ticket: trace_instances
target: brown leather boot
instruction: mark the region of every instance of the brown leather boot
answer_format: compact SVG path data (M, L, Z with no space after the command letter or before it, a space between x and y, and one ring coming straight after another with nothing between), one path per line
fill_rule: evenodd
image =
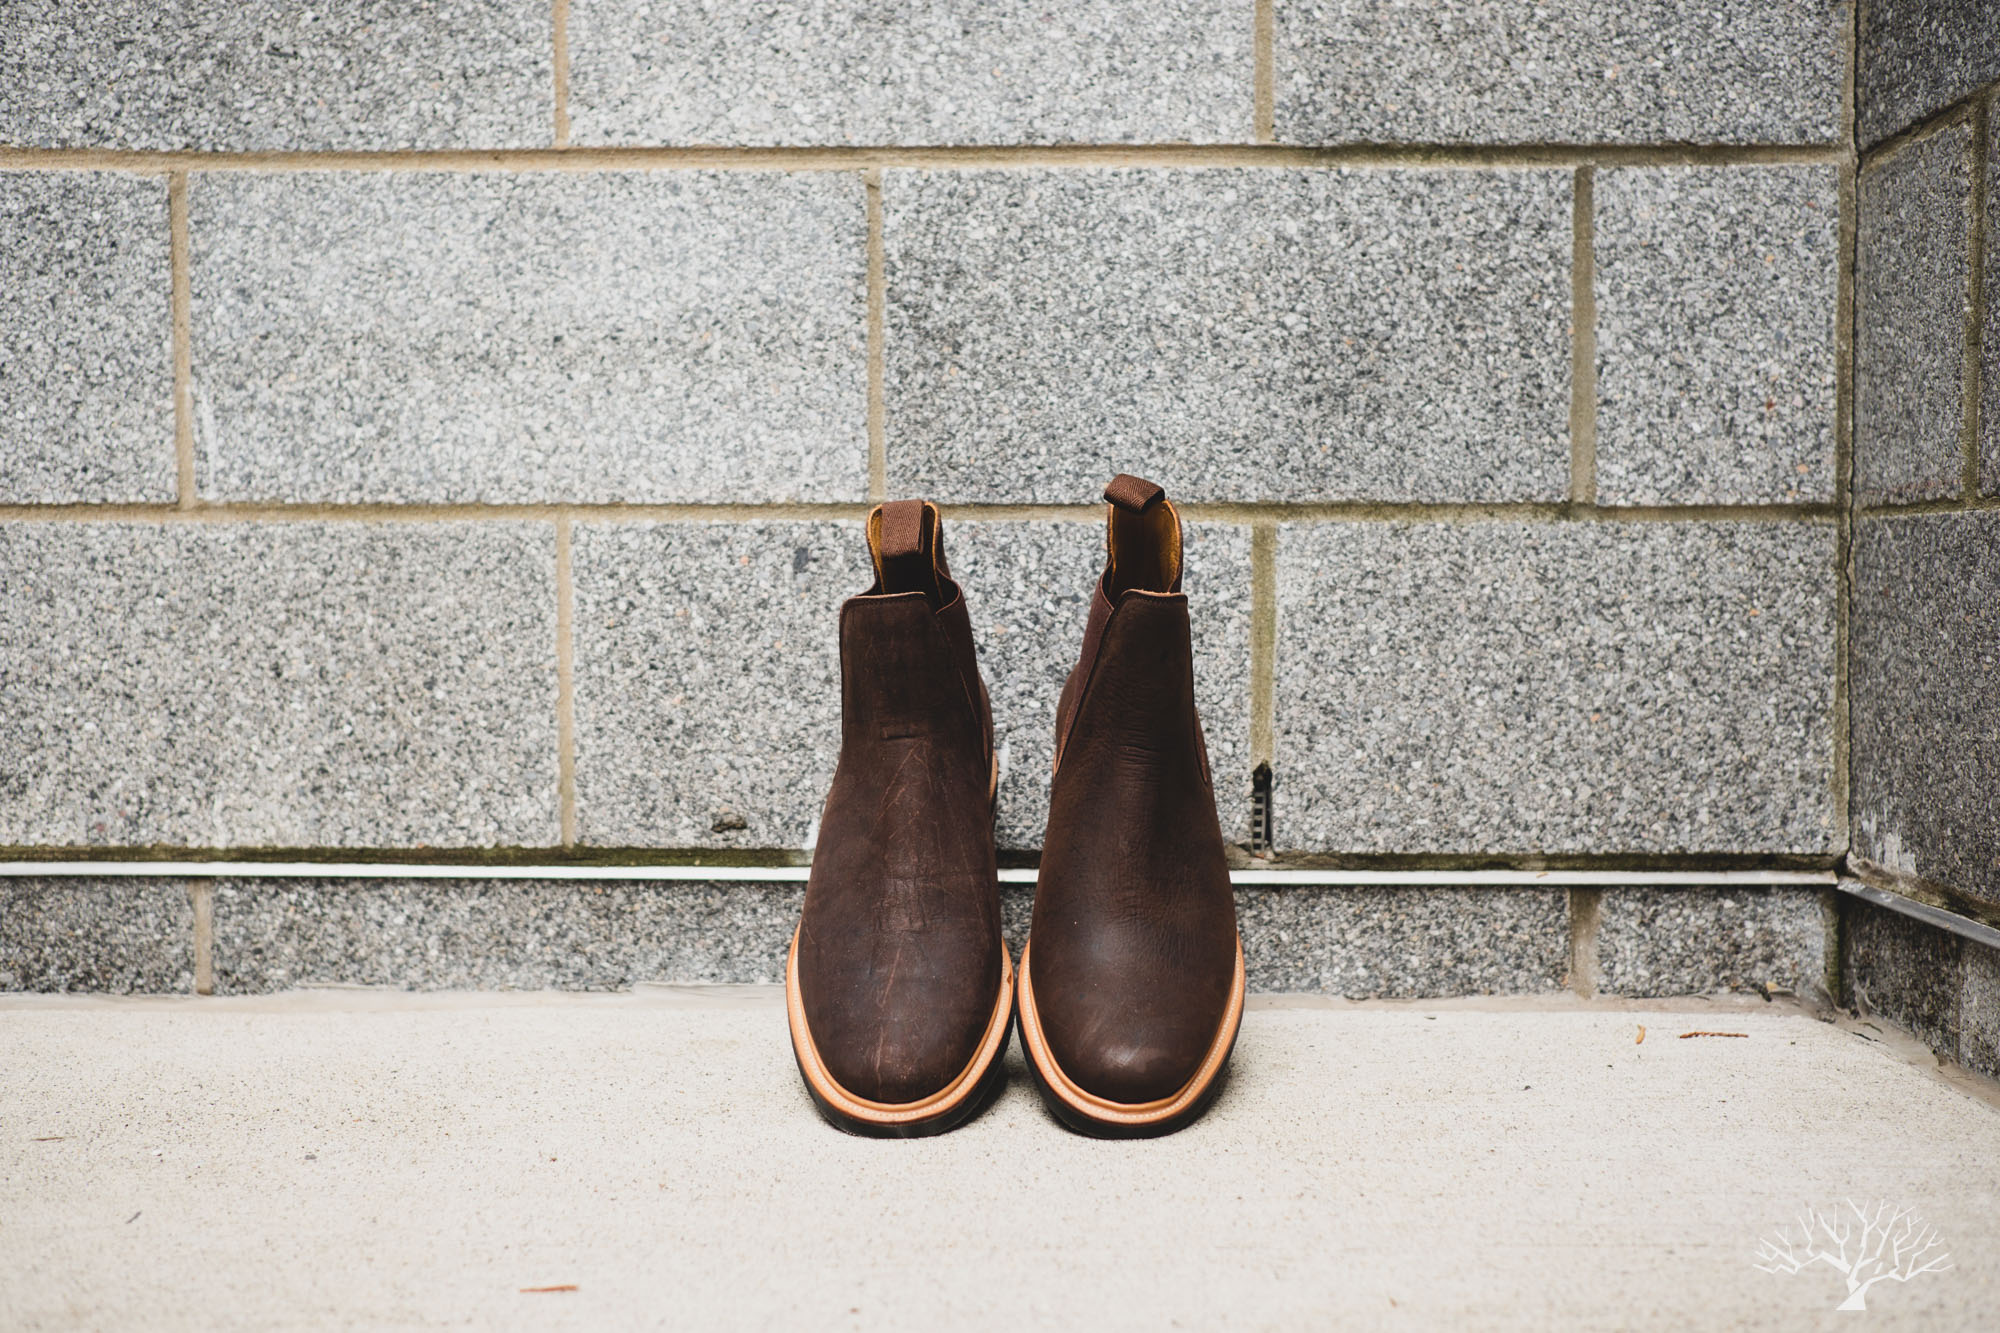
M1109 484L1108 562L1093 599L1080 659L1064 689L1058 712L1055 776L1028 945L1019 964L1019 1020L1031 1067L1051 1112L1073 1129L1105 1137L1171 1133L1200 1114L1217 1090L1241 1020L1245 978L1233 898L1194 693L1188 603L1181 589L1182 550L1179 516L1158 485L1122 474Z
M1012 966L1002 938L992 818L995 771L989 700L979 674L966 605L944 559L937 508L914 499L882 505L870 514L866 529L877 578L867 593L847 600L841 611L842 742L787 969L788 1016L795 1054L809 1092L830 1123L854 1133L905 1137L945 1131L975 1112L998 1087L1013 995Z

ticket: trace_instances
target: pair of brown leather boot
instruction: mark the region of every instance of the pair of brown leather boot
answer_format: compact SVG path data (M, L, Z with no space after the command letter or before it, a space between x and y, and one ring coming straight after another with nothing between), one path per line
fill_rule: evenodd
M1050 810L1029 938L1016 973L1002 934L992 823L997 774L989 700L978 670L967 607L945 561L938 509L924 501L896 501L873 510L866 525L876 582L841 608L843 741L787 971L788 1016L795 1053L808 1090L831 1123L855 1133L904 1136L943 1132L975 1113L998 1088L1010 1020L1017 1011L1029 1065L1049 1109L1073 1130L1112 1137L1168 1133L1197 1117L1217 1090L1241 1020L1245 973L1206 750L1196 710L1179 515L1156 484L1122 475L1109 484L1108 561L1093 598L1079 662L1061 692Z

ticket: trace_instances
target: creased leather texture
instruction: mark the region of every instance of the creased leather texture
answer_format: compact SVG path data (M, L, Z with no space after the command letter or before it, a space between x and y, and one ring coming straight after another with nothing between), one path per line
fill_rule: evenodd
M1128 590L1112 605L1099 584L1085 648L1059 709L1059 749L1030 936L1032 985L1050 1052L1069 1079L1096 1096L1120 1103L1143 1103L1173 1096L1192 1080L1221 1028L1233 986L1237 936L1234 903L1195 704L1188 602L1184 593Z
M1109 1102L1144 1103L1176 1095L1195 1075L1222 1025L1236 973L1236 909L1194 704L1194 658L1185 593L1127 590L1113 607L1099 585L1083 657L1064 694L1058 759L1029 938L1036 1001L1050 1052L1075 1085Z
M963 599L947 576L934 585L947 605L936 609L924 591L877 592L849 599L841 611L842 746L822 818L798 936L798 975L806 1022L828 1071L848 1092L874 1102L907 1103L937 1093L974 1060L1001 986L1001 932L990 797L991 726Z

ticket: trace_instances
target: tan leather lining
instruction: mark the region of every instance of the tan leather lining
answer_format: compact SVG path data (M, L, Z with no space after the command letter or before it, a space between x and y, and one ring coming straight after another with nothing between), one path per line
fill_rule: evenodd
M1147 1103L1118 1103L1097 1096L1073 1083L1057 1064L1043 1034L1033 996L1030 974L1029 946L1024 946L1017 984L1021 1032L1028 1053L1053 1091L1075 1110L1098 1121L1122 1126L1140 1126L1164 1122L1192 1107L1218 1075L1231 1050L1243 1007L1246 989L1245 963L1239 934L1231 995L1214 1042L1190 1082L1174 1095Z
M1002 978L995 1008L977 1053L964 1070L942 1090L916 1102L897 1104L875 1102L849 1093L833 1079L816 1049L805 1016L797 969L797 934L796 930L788 954L786 977L787 1014L792 1039L804 1075L827 1104L851 1119L885 1125L908 1124L942 1115L973 1094L1004 1045L1013 1004L1014 970L1006 947L1001 948Z
M1179 591L1182 565L1182 536L1178 513L1171 501L1164 499L1138 513L1113 506L1108 509L1106 595L1114 605L1125 591L1134 589L1156 593L1171 593Z
M874 506L866 521L866 535L876 582L870 592L885 594L922 591L935 609L957 599L958 589L945 572L940 531L941 514L929 501L909 500Z

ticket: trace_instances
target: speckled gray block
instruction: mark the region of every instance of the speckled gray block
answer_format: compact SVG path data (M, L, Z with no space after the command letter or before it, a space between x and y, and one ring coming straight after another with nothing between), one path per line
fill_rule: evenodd
M891 488L965 501L1089 502L1118 470L1148 475L1186 499L1524 500L1561 498L1567 488L1571 210L1570 172L1250 170L1246 169L886 172L884 199L887 286L886 447Z
M1279 613L1276 676L1275 838L1282 849L1350 852L1825 852L1833 846L1832 759L1835 531L1830 523L1728 522L1662 523L1299 523L1281 526L1277 562Z
M187 885L173 880L48 878L44 879L0 879L0 991L148 993L189 992L193 989L193 913Z
M1873 144L1931 115L2000 76L2000 9L1989 0L1869 0L1862 6L1857 59L1857 132L1862 145Z
M0 171L0 420L0 502L44 503L171 500L176 486L172 389L169 234L165 179L107 173Z
M1855 527L1850 656L1853 852L1869 861L2000 902L2000 511L1863 518Z
M1275 127L1279 142L1522 143L1561 142L1832 143L1840 136L1848 4L1827 0L1715 0L1699 6L1628 0L1552 5L1531 0L1473 0L1466 4L1275 1Z
M1238 914L1250 991L1325 992L1353 998L1422 998L1477 994L1549 993L1563 989L1567 979L1569 943L1565 897L1561 891L1530 890L1285 887L1238 889Z
M547 844L557 840L554 525L544 523L302 522L0 524L0 698L0 845L369 846Z
M1046 825L1056 706L1066 676L1077 660L1092 593L1105 561L1102 523L946 522L947 555L965 594L994 711L996 743L1006 748L995 833L1002 849L1040 847ZM1239 843L1249 838L1249 736L1250 535L1247 527L1190 521L1186 526L1186 585L1195 650L1196 688L1224 836Z
M255 993L331 983L382 986L410 990L491 989L616 990L642 983L782 983L786 953L799 913L804 887L798 883L575 881L218 880L213 901L215 986L218 994Z
M1982 944L1862 900L1844 896L1841 901L1843 981L1848 1001L1865 1013L1878 1016L1909 1030L1942 1056L2000 1079L2000 954Z
M1839 258L1837 177L1834 166L1600 168L1594 182L1598 395L1596 471L1599 502L1616 505L1798 503L1831 501L1834 489L1835 331Z
M1948 127L1870 163L1860 176L1856 282L1855 488L1862 503L1901 502L1959 494L1963 476L1963 380L1970 187L1967 165L1970 132L1963 125Z
M213 498L324 501L818 501L864 498L867 483L864 186L852 173L486 173L244 174L197 176L191 190L193 365L201 490Z
M579 837L588 844L628 846L802 848L810 845L838 753L840 708L838 612L844 598L867 591L872 575L860 522L581 523L574 534L576 782Z
M805 6L775 6L756 0L640 4L573 0L569 26L571 135L578 144L954 144L1088 142L1248 141L1252 136L1252 21L1247 7L1204 0L1159 0L1138 16L1126 6L1095 0L1052 6L1017 0L930 6L895 6L851 0Z
M553 142L553 54L549 0L347 0L331 5L244 4L218 0L12 0L0 9L0 141L14 145L230 151L545 146Z
M1980 412L1981 452L1980 489L1984 495L2000 495L2000 115L1990 115L1984 169L1986 173L1986 208L1983 265L1985 300Z
M1764 989L1816 999L1826 994L1828 920L1819 889L1608 888L1600 891L1596 989L1601 993L1648 997L1675 996Z

